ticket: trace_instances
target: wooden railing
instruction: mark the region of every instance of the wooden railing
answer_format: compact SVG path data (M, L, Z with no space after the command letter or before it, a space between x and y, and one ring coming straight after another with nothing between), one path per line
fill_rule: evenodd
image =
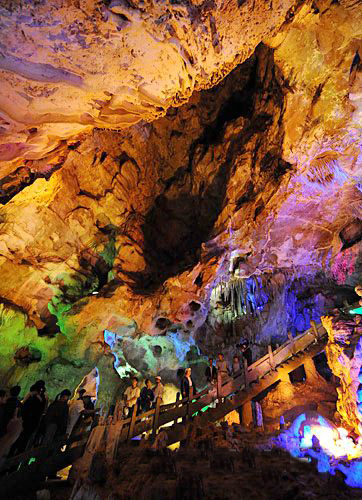
M322 325L318 325L311 320L312 327L305 332L295 337L289 336L286 342L274 350L269 345L267 354L257 360L249 366L245 363L244 368L224 382L218 377L216 397L220 402L220 398L227 398L236 392L243 390L248 391L249 385L273 370L277 370L278 366L318 341L325 336L326 332ZM165 405L157 404L155 409L139 415L134 412L132 418L124 419L115 416L100 420L100 425L111 425L120 420L118 442L129 441L134 437L152 429L153 437L159 428L176 422L180 419L186 419L210 404L215 398L207 389L195 396L191 401L187 398Z
M206 389L193 397L191 401L187 398L164 405L160 405L160 399L157 400L156 407L138 416L135 410L131 418L123 419L118 412L106 418L100 417L98 426L93 429L88 440L87 448L89 453L96 448L96 443L105 440L107 444L107 454L112 456L116 453L118 446L121 442L128 442L133 438L147 431L151 431L154 438L158 430L164 426L177 423L180 418L184 421L207 406L215 399L215 395ZM311 320L312 328L294 338L290 335L285 343L273 350L268 345L268 352L249 366L245 363L244 368L223 383L219 376L217 384L217 394L218 404L222 405L222 399L226 399L238 392L243 391L248 392L250 384L265 376L269 371L277 371L279 366L307 348L314 343L318 342L325 336L326 332L322 325L317 325ZM10 460L20 463L25 461L29 456L41 458L42 454L38 454L39 448Z

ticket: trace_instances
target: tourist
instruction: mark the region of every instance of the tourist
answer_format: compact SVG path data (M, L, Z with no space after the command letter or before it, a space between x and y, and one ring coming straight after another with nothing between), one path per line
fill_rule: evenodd
M144 413L150 410L152 405L152 403L155 397L151 387L152 386L150 378L145 380L145 385L142 389L140 393L139 406L139 411L140 413Z
M128 416L131 417L133 413L135 405L137 404L138 399L140 396L140 389L138 386L138 380L136 377L132 377L131 382L131 386L127 387L124 393L124 398L126 407L128 411Z
M241 370L240 361L238 356L236 355L234 355L233 358L232 366L231 368L231 372L233 376L237 375Z
M44 446L50 445L55 438L62 436L66 434L68 419L69 412L68 401L71 393L67 388L61 392L57 398L49 407L46 413L44 421L45 427L45 432L43 442Z
M1 435L5 435L7 426L11 419L14 417L15 411L16 409L20 410L17 413L20 418L22 405L18 397L22 388L18 385L11 388L9 392L9 396L5 401L3 413L4 411L3 422L3 427Z
M77 390L78 394L78 398L69 402L69 415L67 429L66 433L69 437L73 430L81 415L84 410L84 403L83 399L86 392L85 388L81 388Z
M160 404L164 403L163 402L164 385L163 387L161 376L156 376L155 378L156 384L153 388L154 397L154 401L153 406L156 406L158 398L160 400Z
M248 340L244 340L244 341L241 346L241 348L243 359L247 361L247 366L250 366L252 363L252 352Z
M186 368L184 376L181 381L181 393L183 398L188 398L191 400L196 393L196 387L194 382L191 376L191 368L189 367L190 368Z
M23 406L22 408L23 430L16 445L17 449L17 453L20 453L33 444L42 417L45 411L48 400L45 387L45 381L39 380L30 388L30 392L26 395L22 402Z
M205 375L206 379L209 384L213 384L216 382L217 378L217 370L215 366L213 366L213 359L211 356L208 361L209 361L209 365L207 367L205 371Z
M14 413L11 417L7 425L5 433L0 439L0 467L7 457L8 457L13 455L12 450L15 449L15 445L23 429L21 416L20 418L19 413L19 407L14 409Z
M228 372L227 363L222 353L218 353L218 358L216 362L216 366L219 377L220 376L222 384L224 382L225 382L228 377Z

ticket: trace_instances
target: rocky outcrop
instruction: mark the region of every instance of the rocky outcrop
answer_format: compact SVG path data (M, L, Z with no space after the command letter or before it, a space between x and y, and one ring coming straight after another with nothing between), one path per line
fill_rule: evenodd
M23 378L25 387L36 377L51 376L54 393L66 382L76 387L86 373L97 366L106 387L105 399L111 399L117 375L112 369L117 355L124 374L133 369L153 375L169 363L168 381L175 383L174 371L180 351L184 355L182 363L203 364L196 346L209 345L202 339L213 287L231 280L280 279L284 276L314 276L322 269L322 280L348 277L352 285L358 268L361 209L359 136L360 128L360 63L356 54L360 47L360 11L353 2L312 2L288 11L291 2L230 2L223 6L218 2L181 2L125 5L69 2L37 2L35 7L6 3L2 17L2 38L8 42L2 61L1 111L7 110L2 127L3 152L0 223L0 294L4 309L4 362L0 368L8 385ZM121 348L114 349L105 341L104 329L121 338ZM308 323L304 308L295 314L298 328ZM160 365L156 345L168 353ZM36 361L22 349L40 353ZM241 41L239 21L248 33ZM33 361L14 365L15 353L18 359ZM164 35L171 25L177 35ZM251 56L222 79L237 63ZM351 269L349 256L353 254L355 267ZM149 342L141 339L147 334L153 337Z
M29 160L41 158L58 149L58 153L64 149L64 140L96 127L116 129L129 127L143 119L149 121L162 116L170 106L180 104L188 100L194 91L213 86L241 62L250 56L259 42L276 31L292 15L298 2L290 0L278 0L271 3L249 0L241 2L201 1L196 0L176 1L73 0L65 2L56 0L41 2L34 0L26 3L7 1L1 3L1 43L0 74L2 81L0 97L1 123L1 137L0 160L9 161L20 157Z
M328 333L328 342L326 350L329 365L334 375L339 378L340 385L337 389L338 394L337 409L343 423L347 428L352 429L360 435L362 430L362 390L362 341L361 337L362 331L357 316L355 321L342 318L337 315L323 317L322 322Z

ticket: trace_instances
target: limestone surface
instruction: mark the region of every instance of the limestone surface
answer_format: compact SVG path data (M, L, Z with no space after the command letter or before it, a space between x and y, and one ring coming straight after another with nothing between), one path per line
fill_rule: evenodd
M100 397L110 402L120 382L114 364L125 378L132 369L144 376L162 371L166 381L177 385L177 359L181 368L191 363L202 386L202 368L207 352L225 347L227 332L214 308L213 290L225 283L241 280L246 300L231 309L243 317L233 340L244 335L261 343L284 338L291 325L298 332L335 300L337 285L356 285L360 268L361 212L361 9L358 2L220 1L125 2L45 1L22 2L0 1L0 111L2 119L0 131L0 244L1 350L4 355L0 370L5 386L21 380L25 390L35 378L49 378L54 393L68 384L74 387L97 365L100 376ZM294 282L303 282L291 300L290 314L281 315ZM105 340L105 329L115 335L120 344L113 348ZM248 288L260 279L268 299Z

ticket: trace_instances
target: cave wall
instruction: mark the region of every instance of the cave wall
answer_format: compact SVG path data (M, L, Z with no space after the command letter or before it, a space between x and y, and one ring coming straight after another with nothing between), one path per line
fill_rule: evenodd
M19 76L18 51L29 42L12 43L22 34L13 27L31 24L24 37L40 22L45 31L35 30L48 39L39 55L32 49L33 67L23 66L33 74L37 56L47 61L54 41L49 34L60 17L79 13L73 2L55 12L56 2L40 3L39 12L29 9L31 19L23 18L22 6L7 1L1 19L12 55L1 60L2 96L2 143L0 231L0 291L2 314L1 328L4 357L0 368L7 385L20 381L26 389L34 378L47 378L51 395L67 384L74 386L96 365L100 372L100 397L110 402L120 382L114 367L116 353L125 369L155 375L161 369L167 382L176 383L177 365L195 364L195 371L201 374L203 363L198 348L205 354L212 346L212 328L207 331L211 293L219 283L230 281L232 264L238 260L238 277L248 279L254 275L313 277L322 270L328 280L351 286L359 273L360 168L361 68L355 54L361 47L361 12L348 0L339 2L298 2L285 18L291 3L278 1L266 10L265 2L256 2L252 17L249 3L244 1L235 23L225 22L236 7L203 4L192 13L216 11L228 33L217 56L209 50L210 23L201 42L192 39L199 72L190 86L179 86L183 71L169 58L170 73L159 77L159 66L140 63L146 58L135 52L127 71L103 64L102 77L96 72L100 59L111 60L106 48L87 60L88 49L95 53L96 37L82 52L86 85L69 92L69 82L36 82L26 73ZM288 286L276 294L271 312L252 329L251 335L262 342L307 324L304 301L285 300ZM150 91L108 90L109 81L115 86L144 72L165 95L164 104L150 102ZM78 41L84 23L97 23L98 10L93 20L88 3L83 1L79 23L63 29L74 31L59 55L58 64L79 64L65 52ZM117 352L105 341L104 329L123 339ZM135 36L133 21L119 30L121 39ZM168 352L162 367L153 348L157 345ZM240 42L239 15L250 28ZM104 91L113 93L105 103L95 102ZM152 61L164 61L156 50ZM47 65L48 75L60 75ZM206 23L201 15L197 30ZM143 16L142 29L150 29ZM111 43L100 29L99 37ZM139 73L130 69L137 61ZM95 64L93 77L88 65ZM180 107L170 107L189 99ZM104 129L127 127L120 131Z

